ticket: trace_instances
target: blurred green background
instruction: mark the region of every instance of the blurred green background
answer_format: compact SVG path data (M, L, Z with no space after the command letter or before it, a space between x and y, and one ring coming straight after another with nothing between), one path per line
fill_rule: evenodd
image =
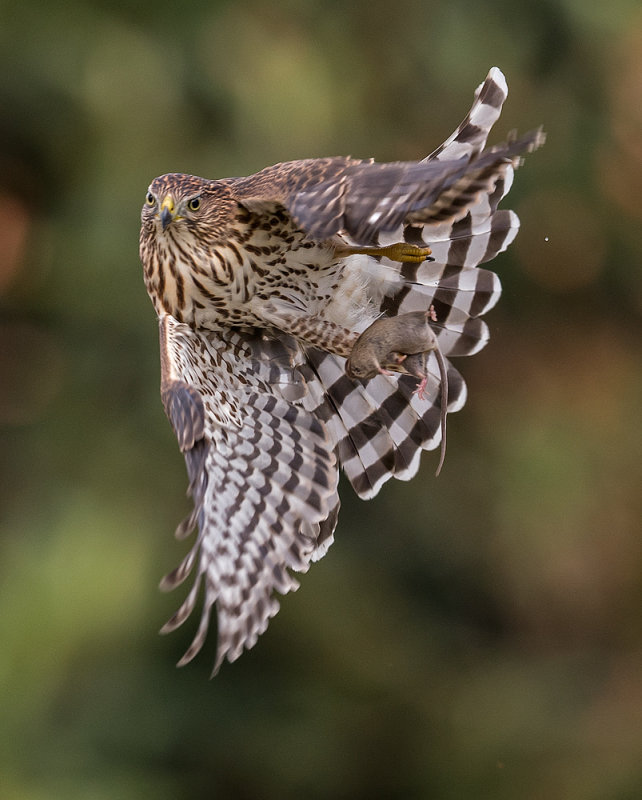
M115 0L2 0L0 18L0 797L15 800L134 798L426 798L624 800L642 797L641 308L642 304L642 14L637 1L529 0L353 2L119 2ZM469 109L473 91L493 64L505 70L511 93L492 140L544 123L549 142L521 168L507 203L523 220L516 244L495 262L505 294L489 318L493 340L481 355L457 363L469 383L470 401L449 423L449 449L443 474L435 480L436 454L428 454L414 482L387 484L374 502L358 502L346 485L335 546L306 576L255 648L209 682L214 646L182 671L173 667L193 635L193 626L166 638L156 632L183 597L158 593L157 582L187 551L171 534L188 507L184 464L160 405L156 318L143 286L137 248L139 213L149 181L160 172L181 171L212 177L248 174L283 159L344 154L390 160L423 157L446 137Z

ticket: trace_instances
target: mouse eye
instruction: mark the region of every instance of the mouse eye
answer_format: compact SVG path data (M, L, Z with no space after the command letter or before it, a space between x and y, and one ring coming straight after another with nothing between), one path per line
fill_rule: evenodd
M187 205L188 205L189 210L193 211L197 211L200 207L201 203L200 197L195 197L191 199L190 199Z
M148 192L146 196L146 204L149 206L153 206L155 203L155 199L154 195L150 192Z

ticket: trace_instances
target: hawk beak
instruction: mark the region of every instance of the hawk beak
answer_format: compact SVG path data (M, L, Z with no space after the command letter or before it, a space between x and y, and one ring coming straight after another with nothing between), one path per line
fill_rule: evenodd
M166 229L169 224L175 217L175 206L173 198L168 194L163 200L160 209L160 218L163 231Z

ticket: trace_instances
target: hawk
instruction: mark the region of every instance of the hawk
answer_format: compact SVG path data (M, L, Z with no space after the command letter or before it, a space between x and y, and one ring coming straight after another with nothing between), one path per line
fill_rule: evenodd
M517 234L518 217L497 205L510 188L519 157L544 142L541 129L486 149L486 140L507 96L507 84L501 71L494 67L476 91L472 108L454 133L423 161L386 163L344 157L303 160L277 164L248 177L214 180L169 173L151 182L142 211L140 250L146 287L159 318L162 402L186 461L193 510L175 532L180 539L196 530L196 538L184 561L160 583L164 590L174 589L195 571L195 581L184 602L161 631L173 631L189 617L203 591L202 612L195 638L178 665L188 663L203 646L214 606L217 614L218 645L214 672L253 646L279 608L277 597L299 587L291 571L303 572L331 546L339 508L338 481L340 468L360 498L372 498L390 477L408 480L418 471L420 454L444 441L446 412L459 411L466 399L465 383L448 358L473 354L486 345L489 330L480 317L497 302L501 288L496 274L478 267L505 249Z

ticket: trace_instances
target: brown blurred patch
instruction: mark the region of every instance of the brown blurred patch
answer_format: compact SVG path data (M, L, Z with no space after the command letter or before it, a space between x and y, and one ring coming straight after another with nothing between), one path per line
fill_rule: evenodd
M587 204L578 193L567 191L554 194L548 192L534 193L520 205L519 212L522 219L522 227L514 245L516 253L524 268L536 282L550 291L559 292L568 292L587 285L595 281L603 267L606 248L605 236L597 211Z
M544 320L519 336L519 357L501 366L501 355L491 371L498 378L483 412L503 462L497 485L497 531L494 547L502 599L512 623L532 642L576 643L615 640L630 630L640 630L637 589L642 561L642 543L639 535L640 433L635 421L642 386L638 366L641 357L638 343L598 316L589 327L581 318L565 319L554 336Z
M24 261L25 248L30 225L31 214L25 204L15 196L5 195L0 198L0 293L4 292L14 278Z
M611 91L609 112L611 139L598 153L597 164L598 177L605 195L624 213L642 220L642 13L634 24L628 28L620 43L619 53L613 74L608 82Z
M62 353L56 339L49 333L28 322L1 322L0 327L0 424L21 425L32 423L42 417L61 388L64 362Z

